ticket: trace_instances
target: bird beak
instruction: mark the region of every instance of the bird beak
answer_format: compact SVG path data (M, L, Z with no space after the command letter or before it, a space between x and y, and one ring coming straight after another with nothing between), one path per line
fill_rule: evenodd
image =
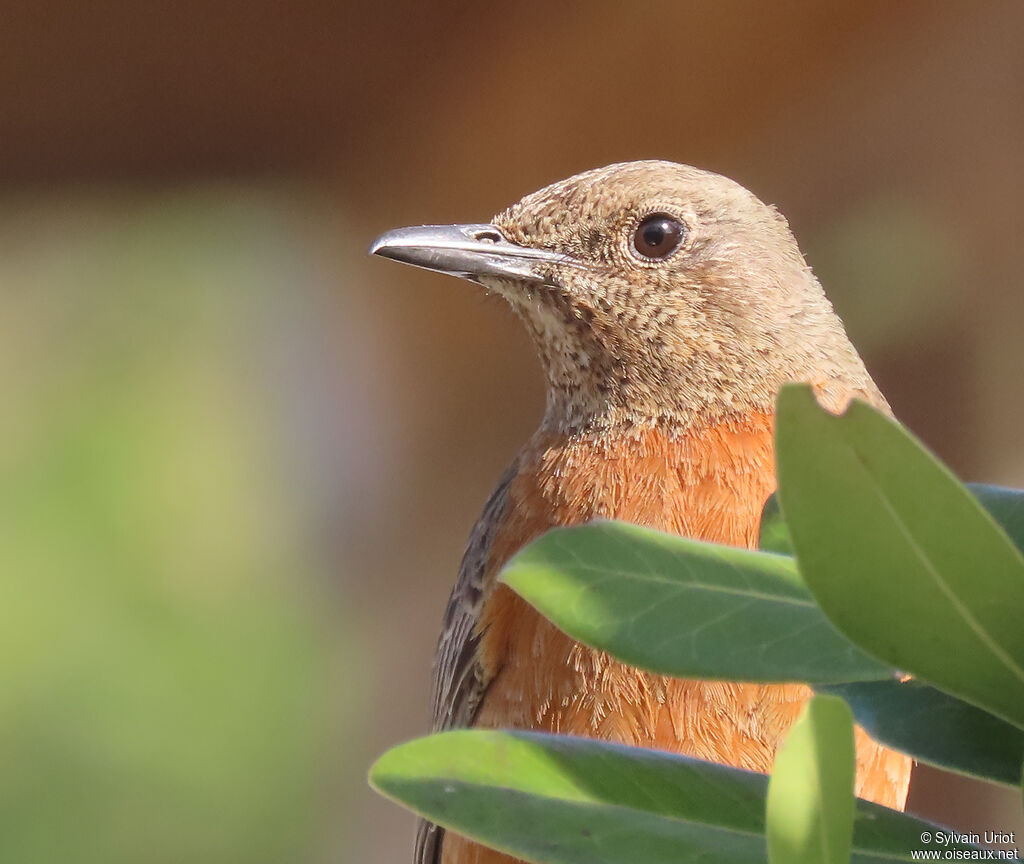
M569 263L573 259L552 251L522 246L509 242L495 226L484 224L418 226L392 230L378 237L371 246L370 253L420 267L476 281L483 276L552 284L551 265Z

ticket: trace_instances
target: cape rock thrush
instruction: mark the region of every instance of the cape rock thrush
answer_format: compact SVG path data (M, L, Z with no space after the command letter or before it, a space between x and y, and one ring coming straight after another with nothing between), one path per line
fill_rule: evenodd
M784 382L808 382L831 411L855 396L888 410L781 215L735 182L712 173L663 161L623 163L581 174L529 195L485 224L414 227L388 232L375 242L373 253L468 279L505 298L533 337L548 384L543 422L501 478L471 536L446 613L434 671L433 728L506 727L546 730L668 750L747 769L769 771L778 745L811 691L799 684L749 684L683 680L645 673L571 640L495 578L513 552L551 528L608 517L716 543L755 548L762 505L774 488L773 419L775 394ZM910 759L878 745L857 729L857 794L902 809L909 785ZM417 840L416 864L495 864L513 859L423 822Z

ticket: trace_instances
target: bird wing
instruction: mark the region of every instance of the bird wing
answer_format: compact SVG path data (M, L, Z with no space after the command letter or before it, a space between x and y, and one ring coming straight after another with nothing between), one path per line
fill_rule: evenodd
M461 564L458 579L448 602L434 666L432 709L432 732L471 726L490 680L478 660L479 634L477 624L488 578L488 565L493 539L504 518L508 505L509 489L518 469L517 460L504 473L473 530ZM440 864L440 852L444 829L425 820L418 824L414 856L414 864Z

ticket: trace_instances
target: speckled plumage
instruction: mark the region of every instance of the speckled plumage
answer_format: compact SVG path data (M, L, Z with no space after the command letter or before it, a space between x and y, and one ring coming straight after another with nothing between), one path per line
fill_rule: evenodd
M879 405L885 404L800 252L783 217L733 180L688 166L652 161L619 164L587 172L534 193L495 217L494 224L514 243L566 252L583 266L553 267L552 280L566 287L561 289L500 282L488 283L508 300L534 337L548 380L547 427L565 429L657 419L685 425L772 408L778 387L787 380L814 381L833 405L854 393ZM688 229L681 247L666 261L644 261L630 250L631 229L646 215L656 212L675 214Z
M572 641L494 580L500 567L517 549L551 527L613 517L699 539L755 547L760 508L775 486L772 435L775 392L786 381L809 381L825 406L837 411L854 395L887 409L780 215L737 184L721 176L668 162L637 162L587 172L528 196L493 221L512 243L565 253L566 262L549 264L543 283L488 278L479 280L507 299L534 338L549 387L543 424L503 477L474 531L448 608L435 671L433 728L473 725L544 729L667 749L755 770L769 771L776 747L810 693L801 685L747 685L679 680L643 673ZM902 808L909 780L910 760L876 745L858 729L858 788L861 795ZM416 864L503 864L511 859L423 823L417 842ZM664 261L645 260L629 248L636 225L651 213L670 213L687 229L681 246Z

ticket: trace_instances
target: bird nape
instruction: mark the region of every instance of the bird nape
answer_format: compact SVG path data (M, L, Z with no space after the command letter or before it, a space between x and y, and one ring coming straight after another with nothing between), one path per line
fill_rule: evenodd
M799 684L748 684L677 679L640 671L570 639L495 579L502 566L519 548L552 528L609 517L705 541L755 548L762 504L775 488L773 438L775 394L784 382L810 382L824 406L838 412L854 396L889 410L779 212L721 175L665 161L619 163L580 174L527 196L485 224L414 227L385 233L373 244L372 253L474 281L505 298L530 332L547 380L547 407L541 424L499 481L471 535L444 619L434 672L433 730L467 726L536 729L668 750L750 770L769 772L778 746L812 691ZM880 746L857 728L857 793L881 804L903 809L909 784L910 758ZM508 864L515 860L424 822L417 837L415 864Z

